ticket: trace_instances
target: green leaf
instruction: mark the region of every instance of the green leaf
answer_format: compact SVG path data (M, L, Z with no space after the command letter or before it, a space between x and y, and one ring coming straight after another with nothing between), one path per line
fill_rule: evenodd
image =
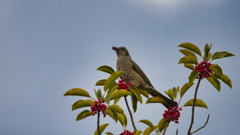
M90 97L90 94L85 90L81 88L73 88L69 90L63 95L66 96L81 96Z
M127 118L125 114L121 114L123 115L124 122L124 126L127 127Z
M138 122L141 122L149 126L149 127L154 128L154 126L151 121L144 119L143 119Z
M232 88L232 83L230 79L227 75L223 74L221 79L220 76L215 73L212 73L211 76L212 77L216 79L220 79L221 80L231 88Z
M166 126L167 126L168 122L165 118L163 118L159 121L158 125L158 129L161 133Z
M208 57L210 49L211 49L207 43L204 48L206 59Z
M182 47L187 49L193 52L194 52L199 55L202 56L201 53L200 49L195 45L191 43L186 42L184 43L183 43L179 45L178 46L178 47Z
M109 105L110 101L110 95L108 93L107 96L105 98L106 103Z
M150 127L146 128L143 134L144 135L150 135L151 134L153 130L157 128L157 126L154 126L154 128Z
M88 110L85 110L80 113L78 115L76 119L76 121L82 120L83 119L89 116L93 116L95 114L93 113L92 112Z
M174 101L174 97L172 89L170 89L167 91L167 95Z
M207 79L218 91L219 93L221 89L221 87L220 82L216 79L211 77L208 77Z
M173 86L172 92L175 99L177 98L177 89L174 87Z
M104 85L106 81L106 79L101 79L103 80L99 80L95 85L96 86L104 86Z
M132 87L128 89L137 97L138 101L142 104L142 99L141 95L139 91L136 87L132 86Z
M121 97L117 98L114 99L114 104L115 104L119 101Z
M194 66L190 63L184 63L184 67L191 69L191 70L195 70Z
M120 89L114 92L110 95L110 100L117 98L119 98L123 96L130 95L132 95L132 93L124 89Z
M114 69L113 70L110 66L104 65L102 67L101 65L98 69L97 67L97 70L105 72L111 74L115 72Z
M197 57L196 56L188 55L190 56L186 56L180 59L178 63L178 64L183 63L189 63L196 64L197 66L198 62Z
M123 114L124 112L122 108L117 105L114 104L107 107L107 108L111 110L116 111L118 113L119 113Z
M212 56L212 60L219 59L219 58L223 58L232 56L236 56L234 54L226 52L227 51L223 51L219 52L215 52Z
M217 65L219 64L213 64L213 66L216 70L216 72L220 77L221 79L223 74L221 67Z
M139 92L144 96L147 98L149 98L149 94L148 91L141 89L139 89Z
M101 90L99 90L101 89L97 90L96 95L97 99L101 99L102 94L101 96Z
M197 70L193 70L188 78L189 80L189 84L193 83L193 82L200 73L200 72L195 71Z
M196 101L195 106L200 107L202 107L208 109L207 105L206 104L203 100L199 99L196 99ZM193 106L193 99L192 99L188 101L183 105L186 106Z
M113 73L110 75L110 76L106 81L104 87L105 92L115 81L120 75L124 73L124 71L118 71Z
M101 135L104 130L109 124L103 124L99 127L100 131L100 135ZM94 134L94 135L98 135L98 130L97 128Z
M189 56L189 55L193 56L197 57L196 56L193 52L186 49L180 49L179 51L185 55L185 56Z
M118 113L117 112L118 118L119 123L120 122L123 127L124 125L124 116L122 114Z
M137 130L135 134L133 135L139 135L143 132L141 130Z
M180 92L180 97L184 97L183 96L185 93L194 83L193 82L189 84L189 83L184 84L181 89Z
M113 86L109 88L108 93L109 95L115 91L119 86L116 84L114 85Z
M107 109L103 112L109 116L117 123L118 117L117 113L114 111L107 108Z
M72 105L72 111L83 107L88 107L93 105L94 103L94 101L89 99L87 100L79 100Z
M115 135L110 132L106 132L107 135Z
M132 95L131 98L132 103L132 107L134 112L135 113L137 109L137 103L138 101L136 96L134 95Z
M153 97L149 98L146 102L146 104L149 103L158 103L167 104L167 103L163 98L159 97Z

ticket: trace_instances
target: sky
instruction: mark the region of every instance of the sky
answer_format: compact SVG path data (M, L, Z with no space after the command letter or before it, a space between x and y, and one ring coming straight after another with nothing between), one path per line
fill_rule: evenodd
M222 67L223 71L231 80L233 85L231 90L226 84L221 82L221 92L217 91L206 79L201 82L197 97L207 103L208 109L196 108L195 121L193 131L204 125L208 114L210 114L209 122L205 128L196 133L196 135L209 134L225 135L226 134L237 135L239 131L240 111L238 106L240 93L239 72L238 73L240 50L240 2L236 0L145 0L97 1L91 0L85 1L43 0L39 1L25 0L0 0L0 7L0 109L0 135L81 135L93 135L97 126L97 116L92 116L76 122L76 116L82 111L89 108L82 108L71 112L71 106L76 100L88 98L72 96L63 97L64 92L72 88L82 88L86 90L94 97L94 89L104 89L94 85L98 80L108 78L109 74L95 70L100 66L107 65L116 69L117 54L112 50L112 46L126 46L133 60L138 64L148 77L155 88L162 93L172 87L181 86L187 82L191 71L177 62L184 56L179 51L178 45L184 42L190 42L196 45L203 51L205 43L212 44L211 52L227 51L237 56L212 61ZM143 97L143 104L138 104L138 110L133 115L137 129L144 131L148 127L144 124L137 122L143 119L147 119L157 125L165 109L161 104L145 104L147 99ZM181 113L179 124L171 123L166 134L171 135L175 134L177 128L180 135L187 133L191 117L191 107L184 107ZM107 123L111 124L103 131L119 135L123 130L120 123L115 123L110 117L101 117L100 124ZM180 106L193 97L196 84L183 96ZM122 107L129 118L123 98L117 104ZM130 119L128 119L128 130L133 131Z

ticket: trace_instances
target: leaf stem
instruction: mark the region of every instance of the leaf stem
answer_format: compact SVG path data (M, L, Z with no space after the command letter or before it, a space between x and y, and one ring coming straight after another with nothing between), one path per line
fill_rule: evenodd
M194 97L192 109L192 116L190 126L188 131L188 135L191 135L191 130L194 122L194 118L195 106L197 96L197 92L199 87L200 82L202 78L202 76L200 76L197 84Z
M133 118L131 111L128 104L126 96L124 96L125 102L129 112L132 123L134 130L136 130L137 131Z

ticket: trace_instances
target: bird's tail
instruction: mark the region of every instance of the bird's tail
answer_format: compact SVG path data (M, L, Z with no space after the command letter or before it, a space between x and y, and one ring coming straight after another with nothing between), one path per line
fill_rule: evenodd
M177 102L174 101L168 98L162 94L152 87L150 87L152 88L147 90L151 96L152 95L153 97L157 97L157 96L162 98L168 103L166 104L162 104L167 108L171 106L172 107L177 105Z

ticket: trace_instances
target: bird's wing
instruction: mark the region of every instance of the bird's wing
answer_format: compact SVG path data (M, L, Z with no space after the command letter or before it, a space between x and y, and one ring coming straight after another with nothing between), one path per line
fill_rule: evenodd
M149 85L153 87L149 79L148 78L138 65L132 60L131 59L132 69L138 73Z

